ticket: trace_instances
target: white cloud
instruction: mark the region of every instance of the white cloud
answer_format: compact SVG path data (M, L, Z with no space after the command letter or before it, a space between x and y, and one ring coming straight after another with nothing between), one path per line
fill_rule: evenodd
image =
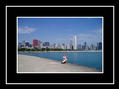
M37 29L35 28L31 28L33 27L24 26L26 27L19 28L18 31L20 34L29 34L35 31Z

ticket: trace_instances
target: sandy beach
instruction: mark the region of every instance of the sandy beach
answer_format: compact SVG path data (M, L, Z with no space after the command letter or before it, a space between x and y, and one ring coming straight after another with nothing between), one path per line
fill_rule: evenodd
M56 60L46 59L48 58L43 58L32 56L22 55L18 55L18 61L17 59L18 66L17 64L18 70L17 68L18 73L35 72L33 73L37 72L41 73L39 72L47 72L45 73L50 72L100 72L100 71L93 68L89 68L84 66L77 65L68 63L64 64L61 64L61 62Z

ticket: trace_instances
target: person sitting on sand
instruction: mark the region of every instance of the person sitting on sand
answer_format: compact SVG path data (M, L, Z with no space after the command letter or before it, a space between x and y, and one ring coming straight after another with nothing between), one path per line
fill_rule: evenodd
M64 54L62 63L66 63L67 59L66 55Z

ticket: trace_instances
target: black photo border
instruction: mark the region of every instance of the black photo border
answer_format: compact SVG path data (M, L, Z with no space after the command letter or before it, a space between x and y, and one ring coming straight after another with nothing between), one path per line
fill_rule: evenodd
M114 62L114 29L115 29L114 25L115 19L114 20L115 16L114 18L115 14L114 15L115 11L115 6L98 6L100 5L96 6L6 6L6 59L5 62L6 60L5 64L6 68L5 74L5 78L6 84L11 85L20 85L18 84L22 85L26 85L27 84L27 85L31 84L29 85L44 84L42 85L46 84L50 84L48 85L53 84L59 84L57 85L61 84L63 85L67 84L66 85L70 84L71 85L76 85L74 84L78 85L82 84L83 85L87 84L90 85L94 84L99 85L103 85L114 84L115 79L114 72L115 74L114 67L115 62L114 64L115 60ZM7 38L8 34L7 32L9 31L7 31L9 26L7 25L9 24L8 20L10 17L8 15L8 8L13 8L17 7L15 8L19 7L20 8L25 7L23 8L27 7L28 9L28 7L32 8L30 7L34 8L35 7L35 8L39 7L37 8L42 7L42 8L51 7L55 8L58 7L73 7L77 8L84 7L82 8L89 7L93 7L93 8L97 7L102 8L100 7L107 8L112 8L113 10L112 14L113 12L113 19L112 17L113 21L113 25L112 23L113 29L113 34L112 32L113 36L113 65L112 63L113 67L113 75L112 73L113 77L113 81L110 83L106 82L108 83L102 81L102 83L99 82L98 84L98 82L94 83L87 83L89 82L85 83L69 83L71 82L67 83L52 83L54 82L50 83L30 83L32 82L26 83L28 81L30 80L27 78L27 76L31 77L30 75L24 74L18 74L14 73L15 75L14 77L18 79L16 83L15 82L14 78L13 80L10 80L11 79L9 74L8 76L8 71L9 67L8 69L8 64L10 64L11 62L8 63L8 56L7 58L8 53L7 51L8 51L7 47L8 43L7 45L8 41L7 42L8 36ZM24 78L25 78L26 76L27 81L25 81L25 83L18 82L19 81L23 79ZM103 74L100 74L99 79L100 80L102 79L100 79ZM36 77L38 77L38 74L35 74ZM54 76L49 76L49 74L47 78L49 77L53 77ZM96 74L94 75L91 77L96 76ZM8 79L9 77L9 81L11 82L8 82ZM78 77L77 73L76 76L77 77ZM14 11L15 13L16 8ZM16 14L14 13L13 13L11 14ZM16 29L16 27L13 28ZM90 74L89 74L90 76L92 75ZM55 80L56 79L52 80L55 81ZM13 63L15 63L14 61ZM83 77L85 77L84 75ZM90 77L89 79L91 79Z

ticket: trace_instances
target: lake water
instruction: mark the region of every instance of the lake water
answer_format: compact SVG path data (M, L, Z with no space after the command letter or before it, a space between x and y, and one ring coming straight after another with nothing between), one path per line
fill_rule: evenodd
M69 63L81 65L90 67L98 69L101 71L102 71L102 52L65 52L66 57L67 55L67 60ZM18 54L28 55L40 57L47 58L60 61L62 60L62 57L64 53L62 52L48 52L46 53L20 53Z

